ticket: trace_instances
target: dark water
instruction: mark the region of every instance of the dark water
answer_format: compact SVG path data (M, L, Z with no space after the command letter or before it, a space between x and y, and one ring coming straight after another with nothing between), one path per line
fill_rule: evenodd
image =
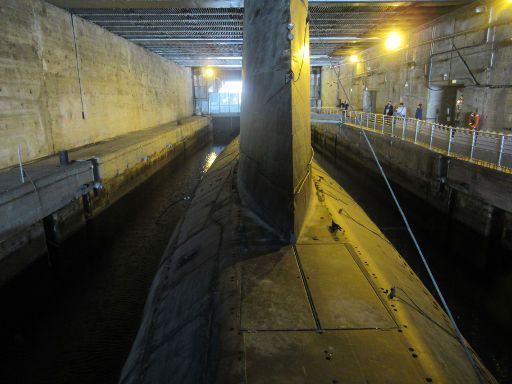
M394 185L398 197L445 297L463 334L480 356L488 368L493 373L500 383L512 383L512 255L493 246L493 242L484 240L467 229L453 222L411 194ZM382 230L427 286L433 292L433 288L425 269L404 226L400 216L381 177L365 170L347 159L340 161L336 164L317 153L316 159L362 207L370 217Z
M59 249L52 249L50 256L39 261L8 285L0 289L1 314L0 319L0 383L74 383L117 383L121 369L127 356L139 325L145 299L162 254L174 228L188 206L190 197L206 169L223 147L219 146L208 146L177 159L88 224L87 229L67 242Z

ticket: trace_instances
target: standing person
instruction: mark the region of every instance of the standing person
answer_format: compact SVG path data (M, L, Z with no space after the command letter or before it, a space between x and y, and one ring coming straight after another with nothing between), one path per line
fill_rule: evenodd
M476 110L470 114L469 121L469 125L470 129L477 131L478 131L480 121L480 117L477 110Z
M415 116L416 119L421 120L422 118L422 112L423 114L422 108L422 104L420 103L416 109Z
M479 125L480 121L480 117L478 113L478 110L476 110L470 114L469 121L469 128L475 132L473 145L476 145L478 134Z
M344 107L343 107L345 111L347 111L349 107L349 104L347 100L345 100L344 105Z
M406 107L403 102L400 102L400 104L397 109L396 114L397 112L397 116L404 118L406 117Z
M386 105L384 109L384 113L383 114L387 116L392 116L394 111L393 105L392 104L390 100Z

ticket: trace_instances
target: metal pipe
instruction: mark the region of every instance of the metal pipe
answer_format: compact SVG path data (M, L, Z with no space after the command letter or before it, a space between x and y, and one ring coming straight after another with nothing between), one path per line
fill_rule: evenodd
M430 140L429 149L432 149L433 137L434 136L435 124L431 124L431 131Z
M451 150L451 148L453 137L452 135L453 131L452 132L453 128L451 127L450 126L449 133L449 140L448 145L447 154L449 157Z
M466 61L463 57L460 52L457 48L453 42L452 41L452 45L457 53L460 59L461 60L468 71L473 80L476 85L480 85L480 84L474 75Z
M502 158L504 145L504 135L502 135L501 138L500 148L498 160L498 164L497 162L498 167L501 167Z
M17 150L18 154L19 166L20 170L21 182L23 183L25 182L23 166L22 162L21 153L21 149L19 145Z
M470 160L474 159L473 158L474 149L476 141L476 134L475 130L473 130L472 135L472 140L470 154Z

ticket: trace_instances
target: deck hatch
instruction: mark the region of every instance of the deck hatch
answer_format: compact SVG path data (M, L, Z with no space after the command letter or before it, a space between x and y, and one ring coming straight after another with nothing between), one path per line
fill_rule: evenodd
M354 260L344 244L319 244L317 245L296 245L297 250L316 311L317 311L322 329L394 328L396 324L377 295L371 284Z

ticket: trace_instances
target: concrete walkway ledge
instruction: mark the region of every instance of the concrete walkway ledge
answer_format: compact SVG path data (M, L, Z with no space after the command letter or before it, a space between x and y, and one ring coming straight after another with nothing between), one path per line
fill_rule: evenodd
M139 185L169 162L187 150L207 142L212 138L211 118L196 116L187 118L151 129L129 133L118 137L69 151L70 165L60 165L58 156L52 156L24 165L25 181L22 182L19 166L0 171L0 285L6 282L47 251L47 242L59 244L83 227L86 221L100 213L135 187Z

